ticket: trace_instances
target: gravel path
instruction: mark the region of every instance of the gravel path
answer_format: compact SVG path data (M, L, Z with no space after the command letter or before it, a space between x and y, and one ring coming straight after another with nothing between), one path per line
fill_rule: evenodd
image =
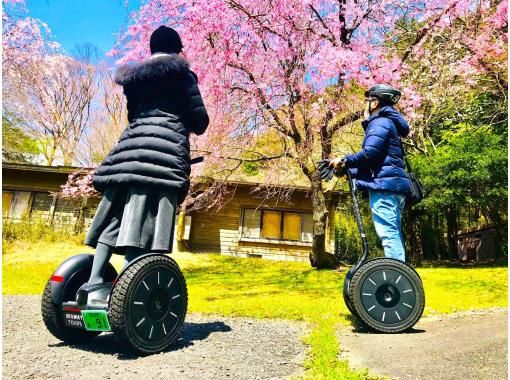
M306 348L301 339L307 332L306 325L286 321L254 320L243 318L227 318L194 314L188 315L178 342L166 352L146 357L136 357L120 348L112 334L103 334L87 345L69 346L59 341L47 332L40 315L40 296L3 296L3 378L8 379L33 379L56 378L79 379L138 379L142 377L150 379L284 379L303 373L302 364L305 360Z
M342 357L348 359L351 366L358 368L369 368L372 373L389 376L398 379L507 379L508 367L507 359L508 355L508 314L506 309L493 309L489 311L468 312L422 319L410 333L393 335L385 334L370 334L362 330L342 329L339 333L342 350Z

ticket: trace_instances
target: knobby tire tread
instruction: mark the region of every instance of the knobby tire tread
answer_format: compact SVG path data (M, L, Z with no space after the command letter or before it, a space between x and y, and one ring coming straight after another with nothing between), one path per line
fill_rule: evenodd
M410 279L417 278L419 281L417 288L418 288L417 300L420 299L419 306L417 313L413 310L414 317L398 328L394 328L374 323L371 318L364 317L362 313L358 312L357 308L363 308L362 304L355 301L354 291L359 291L360 281L364 274L377 266L381 265L381 262L390 266L392 265L387 263L389 259L385 258L376 258L365 263L357 270L352 277L347 298L355 311L355 316L365 325L377 332L395 334L400 333L410 329L417 323L423 313L425 304L425 296L421 279L414 269L406 265L401 266L396 263L392 266L398 266L401 271L406 271Z
M163 347L157 350L151 349L139 344L134 339L130 339L130 334L128 322L128 311L126 305L126 299L129 295L130 285L132 284L135 277L143 268L147 269L151 265L159 264L163 260L173 268L179 276L184 291L185 305L184 315L181 322L181 328L187 308L187 286L183 275L179 267L175 261L167 256L155 255L156 256L147 257L140 260L128 267L118 280L111 295L109 314L110 326L116 337L124 347L129 347L136 352L144 354L150 354L162 351L173 343L177 338L180 327L177 330L174 337Z

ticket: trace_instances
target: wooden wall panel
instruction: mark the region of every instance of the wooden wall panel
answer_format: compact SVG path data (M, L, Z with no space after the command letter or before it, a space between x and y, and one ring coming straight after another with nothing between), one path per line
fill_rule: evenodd
M304 261L308 260L310 247L303 245L290 245L283 243L240 242L241 209L249 207L255 208L261 207L296 210L311 212L312 208L311 199L302 192L294 192L289 200L284 202L277 202L271 199L263 201L252 196L247 189L238 188L234 198L218 212L201 210L190 213L192 217L190 240L190 251L195 252L218 252L224 254L243 256L260 256L271 259Z

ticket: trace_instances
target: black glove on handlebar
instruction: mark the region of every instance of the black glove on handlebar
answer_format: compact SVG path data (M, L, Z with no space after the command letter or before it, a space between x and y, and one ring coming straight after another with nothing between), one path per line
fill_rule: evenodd
M330 160L324 159L319 161L318 162L318 169L322 180L326 181L327 182L331 180L335 173L335 169L334 168L329 166L330 162Z
M334 175L341 176L347 173L347 168L344 166L338 170L333 167L330 167L330 163L331 161L327 159L323 159L319 161L318 160L317 167L318 169L322 180L323 180L327 182L331 180L332 179Z

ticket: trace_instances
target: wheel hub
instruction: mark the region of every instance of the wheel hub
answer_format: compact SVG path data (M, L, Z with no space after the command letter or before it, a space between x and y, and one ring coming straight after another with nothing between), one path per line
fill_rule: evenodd
M169 298L166 291L162 288L157 288L152 290L148 297L148 301L147 310L148 315L152 320L157 321L161 320L166 314L169 308Z
M383 284L377 289L375 294L377 302L382 306L388 308L395 307L393 306L397 305L400 299L400 293L398 289L394 286L390 284Z
M185 305L183 296L184 292L176 273L168 268L160 266L149 272L142 277L138 279L135 291L131 300L130 315L136 334L148 344L149 341L156 344L170 336L176 326L180 324L182 320L182 316L185 312Z
M390 268L384 268L372 272L367 276L363 282L360 293L364 310L368 315L379 323L390 324L400 323L408 317L413 309L416 302L414 288L408 278L403 272Z

